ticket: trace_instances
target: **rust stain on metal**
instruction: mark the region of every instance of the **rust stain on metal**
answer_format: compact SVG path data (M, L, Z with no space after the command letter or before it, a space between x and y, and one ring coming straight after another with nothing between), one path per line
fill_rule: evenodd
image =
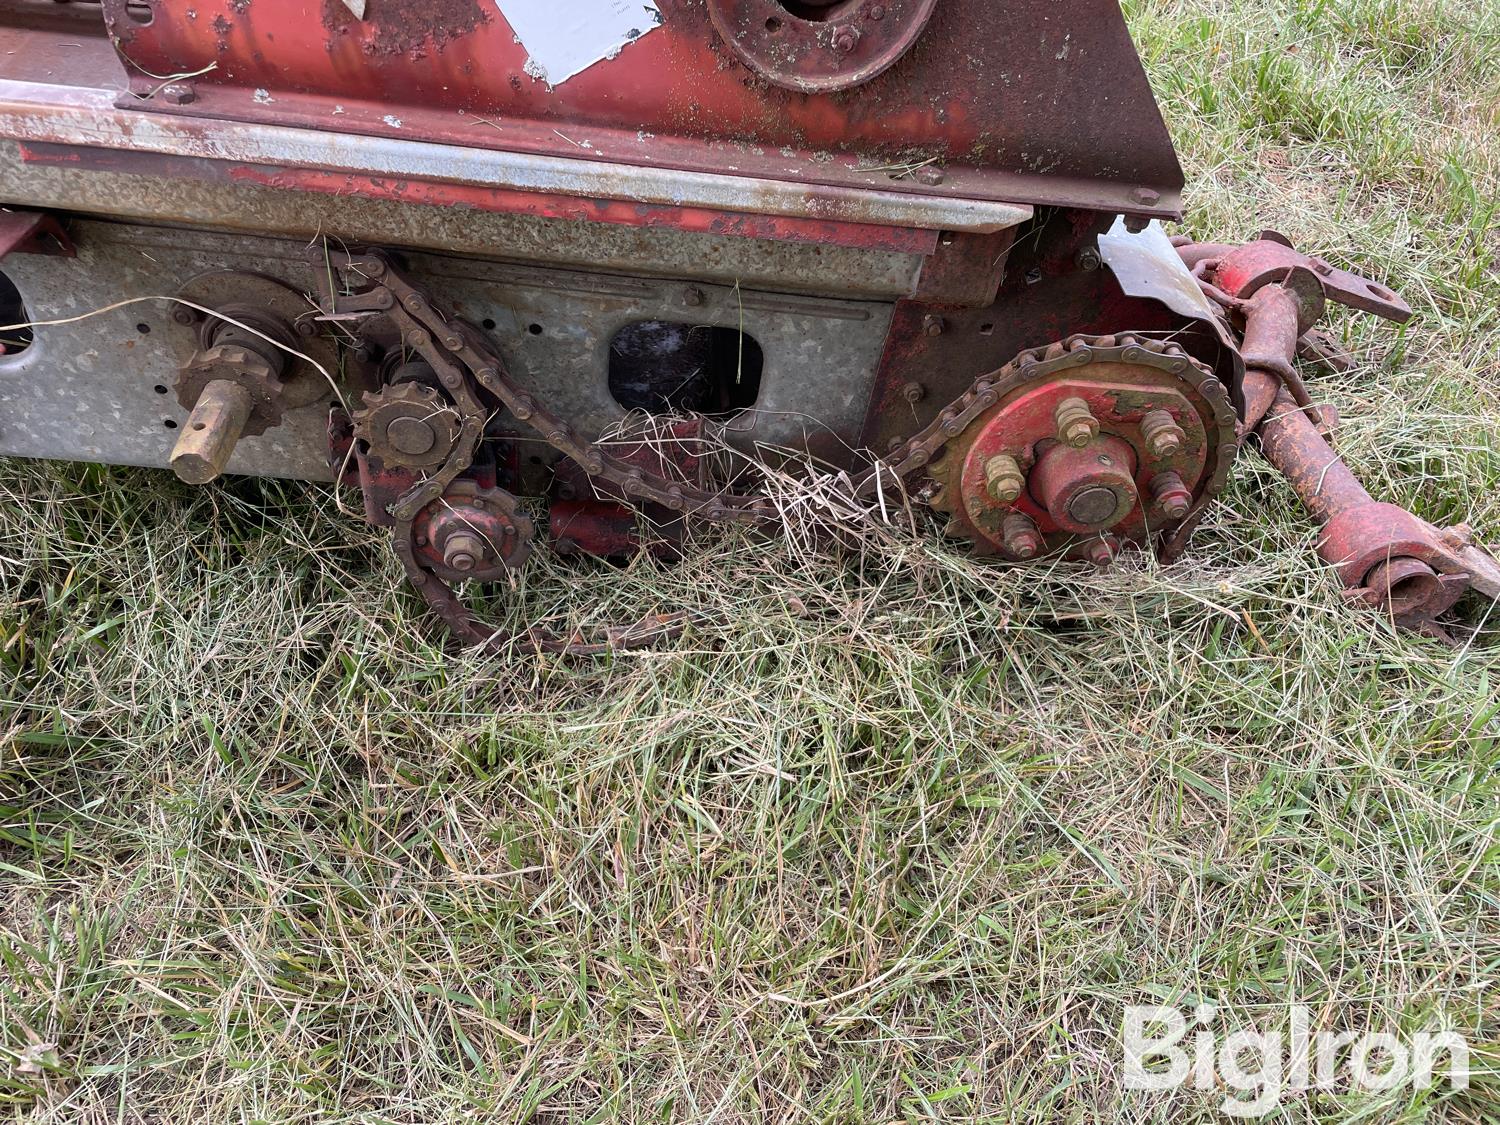
M440 52L452 42L491 22L493 15L483 0L422 0L418 2L382 3L362 19L355 16L341 0L322 0L322 23L329 33L330 47L342 38L350 38L359 43L362 52L373 59L398 55L414 61L425 60L432 51Z

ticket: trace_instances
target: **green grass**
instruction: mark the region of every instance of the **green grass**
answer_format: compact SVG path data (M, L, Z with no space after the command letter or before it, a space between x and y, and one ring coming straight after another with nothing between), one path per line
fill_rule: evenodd
M242 480L194 491L157 472L9 462L0 480L0 1115L49 1122L1216 1120L1216 1092L1124 1093L1118 1039L1124 1003L1213 1001L1235 1026L1284 1026L1288 1003L1310 1003L1318 1027L1461 1028L1476 1046L1469 1092L1330 1093L1288 1099L1274 1120L1399 1122L1500 1120L1500 792L1500 632L1483 603L1465 603L1471 633L1450 649L1349 610L1309 549L1315 534L1274 472L1246 456L1229 496L1176 567L1133 561L1114 576L985 568L928 541L850 560L716 539L684 566L597 573L535 561L515 596L515 615L609 621L683 605L694 627L663 650L586 662L452 660L401 584L380 536L343 516L324 489ZM1500 537L1500 11L1483 1L1133 2L1127 9L1189 173L1189 230L1235 238L1274 224L1305 246L1388 279L1419 311L1405 331L1358 316L1334 323L1362 365L1316 386L1344 410L1343 447L1374 489L1438 522L1467 517L1490 542Z

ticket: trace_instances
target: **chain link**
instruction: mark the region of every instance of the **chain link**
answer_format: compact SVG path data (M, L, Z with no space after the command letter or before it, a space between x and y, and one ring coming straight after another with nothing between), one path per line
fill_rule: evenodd
M370 287L356 294L327 293L331 313L388 315L402 331L402 343L431 364L445 392L452 397L461 420L459 438L446 462L396 500L392 508L396 549L412 583L461 639L496 650L518 639L539 651L587 654L656 641L680 628L677 619L659 618L622 630L611 630L608 642L592 644L531 629L518 637L482 622L442 580L421 565L412 542L412 520L471 465L489 413L474 388L482 387L512 414L591 476L614 486L627 500L657 504L673 512L713 522L768 524L779 518L769 498L702 488L643 470L584 438L512 379L504 363L482 334L461 320L451 321L378 250L355 254L318 247L317 261L330 267L325 282L332 288L335 271L368 280ZM923 470L951 441L1015 387L1061 372L1100 361L1150 366L1180 376L1213 406L1220 430L1217 459L1203 494L1210 497L1224 485L1236 450L1232 410L1225 389L1212 372L1175 345L1132 336L1079 336L1022 353L1000 370L981 375L929 423L855 479L854 494L864 499Z

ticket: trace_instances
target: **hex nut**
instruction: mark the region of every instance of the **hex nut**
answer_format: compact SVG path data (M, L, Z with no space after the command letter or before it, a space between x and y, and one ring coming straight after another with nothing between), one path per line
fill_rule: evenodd
M1155 458L1164 458L1174 456L1186 443L1186 433L1166 409L1158 409L1147 412L1140 422L1141 433L1149 455Z
M1063 400L1057 407L1054 413L1057 441L1074 448L1084 448L1098 436L1099 424L1085 400L1078 397L1070 397Z
M1179 473L1172 471L1165 471L1153 477L1150 484L1153 497L1163 515L1170 520L1180 520L1186 516L1191 507L1192 495Z
M1007 552L1019 558L1029 559L1038 555L1046 543L1035 523L1027 516L1021 513L1012 513L1002 522L1002 545Z
M1101 569L1109 568L1114 561L1118 543L1111 537L1101 537L1088 547L1088 558L1093 565Z
M985 473L988 492L997 503L1008 505L1019 499L1025 488L1025 477L1021 467L1013 456L1002 454L990 458L985 465Z

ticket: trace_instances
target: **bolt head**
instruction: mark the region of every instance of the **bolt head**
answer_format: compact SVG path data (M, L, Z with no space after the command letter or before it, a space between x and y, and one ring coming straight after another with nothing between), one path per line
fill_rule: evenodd
M1016 514L1007 518L1002 527L1002 545L1007 552L1020 558L1027 559L1035 557L1044 548L1044 540L1035 524L1027 516Z
M1130 197L1133 202L1145 206L1155 206L1160 200L1160 193L1152 189L1144 187L1137 187L1130 192Z
M941 184L945 181L946 175L942 169L929 165L917 170L915 177L918 181L930 186L936 186Z
M1010 552L1020 558L1027 559L1033 558L1039 553L1041 545L1039 535L1033 531L1013 536L1009 542L1009 548Z
M171 83L161 88L160 97L169 104L180 105L191 104L196 98L196 94L192 85L187 83Z
M832 47L840 53L845 54L852 52L857 45L859 37L859 29L846 26L835 31L832 40Z
M1166 432L1155 435L1150 444L1150 451L1153 456L1159 458L1171 457L1182 448L1182 440L1181 435L1171 432Z
M1025 488L1025 478L1019 464L1014 457L1003 454L991 458L986 462L985 473L988 492L995 501L1003 505L1009 505L1018 500Z
M444 564L451 569L462 572L472 571L481 565L486 556L485 541L475 534L462 533L451 535L444 544L443 553Z
M705 296L701 289L694 287L688 287L683 291L682 298L684 305L691 307L697 307L704 304Z
M1076 257L1076 263L1080 269L1086 272L1091 272L1098 269L1101 263L1099 252L1092 246L1087 246L1080 250Z
M1161 505L1163 513L1168 519L1179 520L1186 516L1190 506L1188 500L1178 496L1169 496L1163 500Z
M929 314L923 317L923 328L924 334L930 337L935 337L942 334L945 328L945 322L943 318L935 314Z
M1088 558L1092 564L1101 569L1109 567L1114 561L1114 548L1108 541L1101 539L1094 542L1088 549Z
M1096 427L1085 421L1077 421L1066 427L1062 435L1063 443L1075 448L1084 448L1091 442L1096 433Z
M868 18L873 21L878 21L884 18L885 14L885 9L883 5L877 4L870 7L867 12Z
M909 381L902 387L902 397L909 403L915 404L923 400L926 394L926 388L922 383L915 381Z
M1022 482L1015 478L1003 478L991 484L989 490L991 495L998 503L1007 505L1015 503L1020 497L1022 490Z
M178 325L189 326L193 324L195 320L193 311L184 307L179 307L172 309L171 318Z

